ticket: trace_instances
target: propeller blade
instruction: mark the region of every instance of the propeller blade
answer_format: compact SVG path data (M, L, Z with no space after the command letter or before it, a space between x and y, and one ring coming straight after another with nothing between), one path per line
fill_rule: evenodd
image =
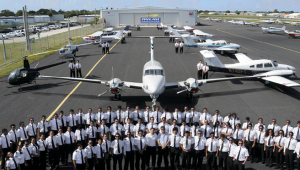
M298 78L294 72L293 75L297 78Z
M107 90L102 93L97 96L99 97L107 92Z
M187 91L187 89L180 91L177 92L177 94Z

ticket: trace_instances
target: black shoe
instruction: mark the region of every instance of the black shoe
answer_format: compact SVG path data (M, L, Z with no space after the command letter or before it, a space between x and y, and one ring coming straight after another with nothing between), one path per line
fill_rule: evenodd
M270 165L266 164L265 167L266 165L266 167Z
M265 164L265 162L262 162L262 164Z

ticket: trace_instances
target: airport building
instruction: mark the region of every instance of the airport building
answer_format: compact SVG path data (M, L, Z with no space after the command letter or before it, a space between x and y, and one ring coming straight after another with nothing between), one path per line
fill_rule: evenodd
M139 24L140 25L156 25L161 23L166 24L171 24L185 26L194 26L197 21L197 9L188 9L172 8L152 6L145 6L143 7L126 8L114 9L107 9L101 10L101 17L106 19L106 26L119 26L120 24L133 25Z

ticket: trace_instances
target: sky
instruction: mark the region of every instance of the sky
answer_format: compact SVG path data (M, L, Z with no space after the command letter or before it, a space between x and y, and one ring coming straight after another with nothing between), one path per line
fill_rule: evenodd
M0 0L1 3L0 10L7 9L15 12L22 9L22 7L26 5L28 10L37 10L41 8L51 8L55 10L61 9L66 11L69 10L80 10L84 9L89 10L100 9L108 7L109 8L125 8L141 6L152 6L173 7L186 8L190 9L205 10L224 11L228 10L233 11L237 10L244 11L272 11L276 9L280 11L300 11L300 0L183 0L120 0Z

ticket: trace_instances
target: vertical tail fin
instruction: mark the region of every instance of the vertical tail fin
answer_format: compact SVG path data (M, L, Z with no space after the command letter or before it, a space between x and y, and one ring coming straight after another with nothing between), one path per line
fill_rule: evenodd
M154 59L155 61L154 56L154 40L153 42L154 37L151 36L150 39L151 48L150 46L151 50L150 48L151 52L150 50L151 53L151 62L153 66L154 62Z
M113 66L112 68L112 78L114 84L114 75Z

